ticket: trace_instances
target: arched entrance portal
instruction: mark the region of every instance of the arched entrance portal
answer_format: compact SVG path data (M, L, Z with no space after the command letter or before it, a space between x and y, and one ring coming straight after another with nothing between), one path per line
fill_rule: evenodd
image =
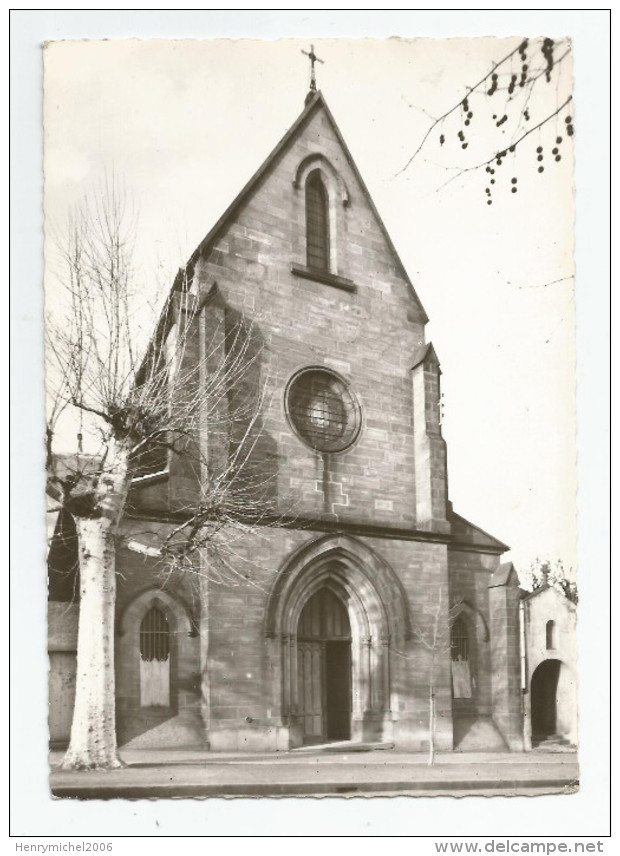
M300 547L280 570L269 598L265 627L266 635L274 641L274 661L280 664L274 689L280 700L282 723L287 728L290 748L322 739L347 739L369 741L392 740L393 734L391 671L391 648L412 636L407 597L399 580L389 566L365 544L347 535L321 537Z
M557 733L558 729L558 707L557 700L561 661L554 659L546 659L536 669L532 677L531 688L531 705L532 741L538 742Z
M304 744L335 740L345 740L351 738L351 713L352 709L351 686L351 628L345 604L329 588L323 587L308 599L300 614L297 630L297 671L299 710L302 722Z
M561 738L571 743L577 743L577 704L575 675L565 662L555 658L544 659L534 671L531 682L531 721L532 743L537 744L550 737Z

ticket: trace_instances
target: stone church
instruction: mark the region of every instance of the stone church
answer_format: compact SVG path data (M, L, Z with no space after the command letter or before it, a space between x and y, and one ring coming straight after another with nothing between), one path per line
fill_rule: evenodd
M117 556L116 681L119 746L205 746L214 751L274 751L334 741L392 744L398 749L421 751L429 744L429 698L434 697L438 749L523 749L517 579L512 566L499 564L507 546L455 513L449 500L446 447L441 430L439 358L425 336L426 314L321 92L311 89L301 114L193 254L173 288L172 307L192 300L195 313L185 359L235 358L230 330L248 330L247 371L229 397L230 413L243 410L234 401L266 388L239 492L253 490L266 512L252 522L219 532L227 553L214 558L204 549L198 587L190 577L167 577L158 559L131 550L131 541L171 530L201 495L201 479L213 478L236 446L203 417L197 440L210 460L209 473L172 454L151 462L134 481ZM50 602L51 739L58 746L69 739L76 605L67 591ZM231 433L244 432L243 418L233 422Z

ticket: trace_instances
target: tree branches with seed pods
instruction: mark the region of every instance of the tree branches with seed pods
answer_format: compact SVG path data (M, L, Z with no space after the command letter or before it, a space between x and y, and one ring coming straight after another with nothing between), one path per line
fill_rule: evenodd
M200 586L210 577L228 585L253 584L250 571L235 561L235 538L274 523L275 476L264 460L262 416L271 387L265 347L255 326L225 306L216 286L194 285L190 271L181 269L157 319L144 320L145 299L132 263L137 221L120 183L112 177L73 211L67 228L48 241L48 264L55 287L48 286L46 330L48 417L46 434L48 491L74 522L79 554L79 614L76 692L70 743L62 766L74 769L112 768L120 766L116 742L114 664L114 620L117 576L116 555L118 544L155 560L163 583L175 575L184 575ZM166 523L147 532L137 525L128 536L120 523L131 514L135 492L176 472L183 489L167 497ZM77 426L75 448L68 454L58 454L57 448L67 441L67 424Z
M522 40L475 82L466 86L462 98L432 122L415 150L398 174L410 172L418 161L427 160L450 174L437 188L437 192L464 176L482 175L481 196L490 207L498 193L516 194L526 174L542 177L546 170L555 166L569 153L574 129L572 106L571 44L569 39L539 38Z

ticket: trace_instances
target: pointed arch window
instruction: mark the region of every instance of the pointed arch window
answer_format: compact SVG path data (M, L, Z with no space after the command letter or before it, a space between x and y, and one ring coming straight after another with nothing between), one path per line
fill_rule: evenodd
M463 661L467 662L469 658L468 643L468 637L466 627L462 618L457 618L452 625L451 636L451 656L453 661Z
M307 267L329 272L330 243L329 238L329 202L328 195L319 170L314 170L307 178L305 196L306 202L306 235Z
M170 706L170 631L167 618L163 611L154 604L145 614L140 626L139 638L140 660L140 698L142 707L163 706Z
M466 623L462 618L457 617L451 627L451 649L452 693L454 698L463 699L472 699L472 681L470 669L470 661L469 641Z

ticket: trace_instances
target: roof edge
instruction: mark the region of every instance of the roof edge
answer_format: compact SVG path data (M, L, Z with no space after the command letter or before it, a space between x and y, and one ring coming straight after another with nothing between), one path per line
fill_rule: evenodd
M458 514L451 509L449 512L449 517L458 519L467 527L484 536L484 538L488 539L493 543L484 545L488 547L493 547L497 552L502 553L509 551L510 547L503 542L480 527L472 523L461 515Z
M519 582L518 575L512 562L510 560L509 562L501 563L496 571L491 575L486 588L496 588L503 587L509 584L510 580L513 575L516 580L518 588Z
M429 319L422 303L418 296L401 259L394 245L387 229L376 207L364 180L361 175L346 143L330 110L320 90L317 94L329 119L332 124L338 140L342 147L349 161L354 174L360 185L370 207L380 226L390 250L393 254L397 262L401 274L411 289L414 297L420 308L422 313L424 323L428 323Z
M413 358L413 363L411 367L411 371L419 365L428 359L433 358L437 366L440 367L440 363L432 342L429 342L420 346L415 352Z
M297 118L235 197L220 217L199 244L190 257L187 267L193 267L198 258L210 244L216 240L220 232L238 208L246 196L258 183L274 160L281 152L318 104L323 100L320 91L311 99Z

